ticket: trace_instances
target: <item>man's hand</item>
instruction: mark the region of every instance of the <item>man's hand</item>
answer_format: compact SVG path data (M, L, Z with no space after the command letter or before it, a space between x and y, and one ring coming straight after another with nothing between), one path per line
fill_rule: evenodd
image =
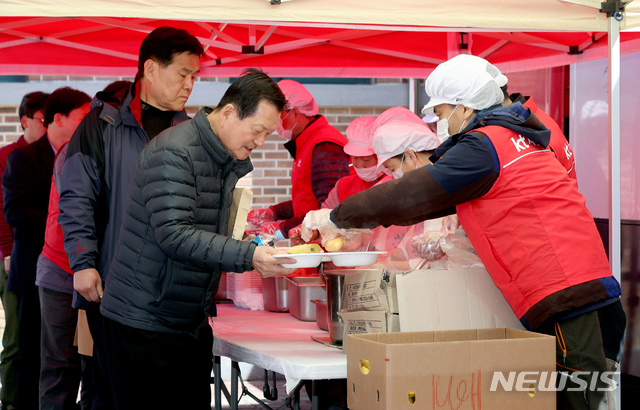
M75 272L73 281L75 290L79 292L87 301L100 302L103 294L102 283L101 277L96 269L90 268Z
M10 257L9 259L8 257L4 259L4 264L5 270L8 276L9 273L10 263Z
M276 276L287 275L293 273L296 269L282 267L281 264L292 264L296 263L296 260L292 258L273 258L272 254L284 254L284 251L275 249L267 246L257 246L253 256L252 265L264 278Z

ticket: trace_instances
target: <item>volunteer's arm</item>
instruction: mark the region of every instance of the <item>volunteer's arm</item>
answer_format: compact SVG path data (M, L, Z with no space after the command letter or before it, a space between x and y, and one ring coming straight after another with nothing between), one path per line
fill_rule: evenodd
M402 178L372 187L346 199L331 212L331 220L339 228L372 228L381 225L386 227L392 225L411 225L424 220L444 216L455 212L455 206L482 196L490 190L499 175L500 166L492 144L483 134L475 133L467 135L443 155L441 159L434 164L405 173Z

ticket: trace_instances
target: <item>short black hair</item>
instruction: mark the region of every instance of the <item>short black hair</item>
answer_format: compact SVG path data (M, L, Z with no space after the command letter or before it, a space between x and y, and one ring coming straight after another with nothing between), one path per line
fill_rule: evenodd
M260 101L265 100L270 103L280 112L283 110L287 103L287 99L275 81L264 72L256 68L248 68L243 71L240 77L235 80L227 90L218 104L217 109L221 109L228 104L233 104L237 112L237 116L240 121L255 114Z
M166 26L162 26L155 29L145 37L140 47L138 65L138 71L135 78L136 81L144 77L144 65L147 60L151 59L159 64L163 67L166 67L172 63L176 55L185 52L201 57L204 52L203 47L197 38L185 30Z
M44 122L45 128L54 121L55 114L61 114L65 116L69 115L71 111L91 102L91 97L84 92L68 87L62 87L55 90L48 98L43 111L44 113Z
M19 114L20 120L25 114L28 118L32 118L38 111L42 111L50 94L38 91L26 94L22 99L19 109Z
M103 92L111 92L115 93L123 89L129 89L132 84L132 82L127 80L119 80L113 82L106 86L103 90Z

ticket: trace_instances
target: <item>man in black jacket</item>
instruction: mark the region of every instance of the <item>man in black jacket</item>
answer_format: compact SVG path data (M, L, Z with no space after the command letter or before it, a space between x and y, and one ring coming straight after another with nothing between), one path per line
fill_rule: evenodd
M163 132L145 147L138 160L121 235L114 257L102 301L109 371L117 410L149 408L208 410L211 406L212 332L207 318L215 313L214 296L217 290L221 271L240 272L256 269L265 277L290 274L294 271L278 265L296 262L291 258L276 259L272 255L283 251L226 237L233 191L238 180L253 169L248 154L262 145L275 128L286 99L275 82L260 70L250 69L231 85L215 110L205 107L193 119Z
M7 159L7 167L2 178L4 201L4 215L8 224L14 228L14 245L12 251L8 289L18 295L19 317L19 341L20 347L17 380L17 407L24 409L39 409L40 343L41 315L38 289L35 284L37 259L42 250L49 202L49 193L55 153L62 145L68 141L75 128L89 110L90 97L86 93L66 87L53 91L44 107L44 124L47 128L47 133L37 141L14 150Z

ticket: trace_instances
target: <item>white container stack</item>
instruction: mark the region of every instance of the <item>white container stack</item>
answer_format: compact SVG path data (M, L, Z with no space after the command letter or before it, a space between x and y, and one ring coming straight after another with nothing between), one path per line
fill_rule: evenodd
M264 310L264 306L262 292L262 282L260 274L256 271L250 271L242 273L229 273L227 277L227 298L231 299L236 306L246 309L257 310Z

